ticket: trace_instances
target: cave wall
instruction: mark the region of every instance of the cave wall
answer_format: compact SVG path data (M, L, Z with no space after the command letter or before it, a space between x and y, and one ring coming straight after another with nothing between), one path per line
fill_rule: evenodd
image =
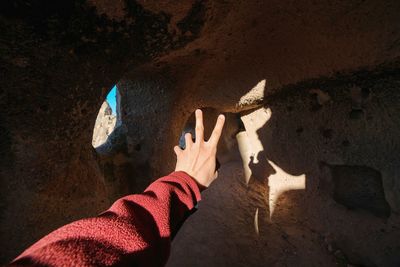
M199 36L184 47L170 52L141 67L126 72L119 85L124 93L122 106L127 112L128 135L132 143L145 142L139 158L147 158L151 164L152 172L156 177L172 169L174 159L172 151L154 146L153 138L160 144L171 144L175 143L186 120L196 107L212 107L224 112L238 112L259 106L271 96L287 87L293 88L302 87L301 83L315 79L345 79L350 84L352 79L342 77L345 73L350 78L354 72L363 70L366 77L378 69L382 72L397 72L399 51L397 39L399 32L398 3L373 1L366 3L337 2L331 3L314 3L310 1L291 2L271 1L237 1L230 3L215 1L206 5L205 23ZM145 116L149 124L138 127L133 124L142 122L139 118ZM169 131L155 131L154 125ZM143 110L137 106L146 106Z
M394 62L398 62L399 52L397 37L399 33L398 3L373 1L366 3L355 3L337 1L332 3L305 1L288 2L276 1L246 1L222 2L207 2L205 20L200 36L181 49L174 50L157 58L146 65L127 72L119 85L130 90L141 90L152 84L158 84L148 93L152 96L143 95L142 101L148 101L155 107L162 106L171 111L168 119L160 120L161 114L150 112L146 118L162 128L168 127L171 131L159 132L160 143L166 144L175 142L187 118L196 107L213 107L225 112L237 112L255 107L284 87L312 79L324 77L328 80L342 73L351 73L362 69L373 72L378 66L386 64L388 71L396 71L398 66L388 66ZM165 162L164 158L171 158L171 151L158 150L151 160L156 176L171 169L173 158L169 162ZM133 93L125 99L126 109L136 110L141 101L138 93ZM141 125L143 139L151 139ZM148 155L155 153L150 148ZM126 120L133 120L128 115ZM148 127L154 127L150 122Z
M398 234L397 228L389 229L398 218L399 200L398 163L398 125L394 114L399 110L396 91L398 84L400 40L399 2L395 1L197 1L132 1L81 0L77 1L24 1L4 2L0 4L0 35L1 105L3 112L1 116L1 202L0 214L2 262L16 256L24 247L51 230L74 219L94 215L105 208L120 195L142 190L152 179L173 170L175 158L172 149L191 113L198 107L210 107L225 112L242 112L262 106L272 105L274 127L266 129L260 135L275 152L264 156L292 174L312 172L314 176L309 197L300 197L303 208L289 216L285 211L271 234L285 237L283 243L270 249L279 256L295 223L282 233L280 224L304 213L304 206L308 210L328 210L326 216L349 216L361 224L366 221L366 229L384 229L374 235L381 240L369 248L361 247L360 234L347 237L340 230L335 237L340 247L347 250L353 262L395 265L397 248L385 252ZM385 195L384 201L390 206L390 215L381 219L331 209L332 197L323 208L308 199L318 196L317 201L325 201L318 188L319 180L328 179L329 194L335 194L335 171L323 171L316 167L322 161L328 166L364 166L378 172ZM204 204L212 215L200 213L192 221L201 221L211 216L216 225L220 225L229 217L240 222L226 227L238 233L230 237L220 229L200 228L199 236L213 230L223 240L231 238L231 242L214 244L229 247L222 258L233 260L230 265L241 266L248 262L263 265L268 249L251 250L255 237L249 234L253 207L263 201L258 193L243 204L229 200L213 207L210 202L226 192L228 197L237 191L227 192L226 188L237 187L233 179L225 182L233 172L228 168L215 190L206 193ZM121 94L121 126L113 137L119 145L97 153L91 146L92 131L98 111L109 89L117 83ZM170 261L173 266L187 266L176 257L190 245L195 260L195 253L209 251L181 236ZM311 238L319 239L324 231L334 231L315 222ZM182 232L189 237L199 224L189 222ZM248 256L236 261L232 248L247 251ZM327 262L330 256L321 252L312 263ZM255 183L255 192L265 192L265 182ZM378 255L367 259L368 252L381 245ZM320 243L309 242L309 248L323 250ZM216 255L210 266L225 262ZM346 199L346 192L336 192L336 199ZM366 89L372 94L365 99L359 97ZM304 153L308 148L312 156L306 162ZM276 144L267 138L279 134ZM233 173L237 179L241 175L239 169ZM343 224L337 223L331 229L338 229ZM295 154L293 161L285 155ZM189 262L194 266L203 262ZM389 219L388 226L380 227ZM315 211L306 216L316 216Z
M399 110L399 73L388 75L386 69L384 77L378 70L365 76L361 73L330 80L322 79L299 85L295 91L291 88L283 89L268 100L262 108L241 113L246 127L246 133L253 143L261 142L261 150L252 150L255 146L248 146L258 161L247 160L252 175L247 183L241 160L228 162L219 170L219 177L211 188L205 191L197 212L189 218L173 242L171 258L167 266L396 266L400 263L399 230L399 218L397 202L399 166L397 156L400 150L398 119L396 115ZM354 116L354 87L363 88L362 107ZM258 126L257 121L266 112L269 118ZM296 186L301 178L306 178L304 187Z
M91 144L92 133L98 111L107 93L122 76L128 66L134 67L165 51L181 46L195 37L178 33L169 25L172 16L162 12L154 13L145 9L134 1L116 3L108 1L4 1L0 3L0 36L1 108L5 111L1 116L1 214L1 263L14 257L35 240L61 225L85 216L92 216L108 207L114 199L114 191L104 179L103 168L98 163L98 156ZM182 19L190 20L185 15Z

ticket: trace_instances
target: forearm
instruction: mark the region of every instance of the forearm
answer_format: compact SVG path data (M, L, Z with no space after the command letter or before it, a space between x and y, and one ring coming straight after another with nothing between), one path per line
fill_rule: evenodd
M19 256L13 263L17 265L49 265L53 266L62 265L113 265L117 264L147 266L162 266L168 258L170 248L171 234L175 232L188 213L197 203L200 199L200 193L195 181L188 175L183 172L176 172L161 178L153 183L141 194L127 196L116 201L110 209L95 217L74 222L53 232L36 243Z

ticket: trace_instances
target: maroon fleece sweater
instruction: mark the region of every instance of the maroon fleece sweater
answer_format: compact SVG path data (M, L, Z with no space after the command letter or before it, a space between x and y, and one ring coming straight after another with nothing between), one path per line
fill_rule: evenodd
M81 220L71 223L56 230L35 243L12 262L11 266L127 266L164 266L169 256L171 239L190 212L201 198L199 188L194 180L184 172L174 172L169 175L161 178L152 183L142 194L130 195L117 200L108 210L95 217Z

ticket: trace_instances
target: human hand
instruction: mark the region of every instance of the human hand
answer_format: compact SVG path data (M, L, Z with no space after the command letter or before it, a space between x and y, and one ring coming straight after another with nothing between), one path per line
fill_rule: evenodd
M201 110L197 109L195 112L196 121L195 132L195 142L193 142L190 132L185 134L185 140L186 146L183 151L179 146L175 146L174 150L177 156L177 162L175 171L183 171L195 179L201 189L205 189L217 178L216 165L216 155L218 142L221 135L225 120L225 115L219 115L214 129L209 140L204 142L204 134L203 115Z

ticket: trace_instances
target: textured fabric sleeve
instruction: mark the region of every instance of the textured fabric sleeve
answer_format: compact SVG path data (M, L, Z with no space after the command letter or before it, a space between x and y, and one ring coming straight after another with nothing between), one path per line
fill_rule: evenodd
M190 176L183 172L174 172L169 175L161 178L152 183L142 194L129 195L118 200L106 211L95 217L81 220L71 223L56 230L40 240L25 251L10 264L14 266L129 266L163 266L167 261L170 251L171 237L176 231L201 198L200 192L196 183Z

